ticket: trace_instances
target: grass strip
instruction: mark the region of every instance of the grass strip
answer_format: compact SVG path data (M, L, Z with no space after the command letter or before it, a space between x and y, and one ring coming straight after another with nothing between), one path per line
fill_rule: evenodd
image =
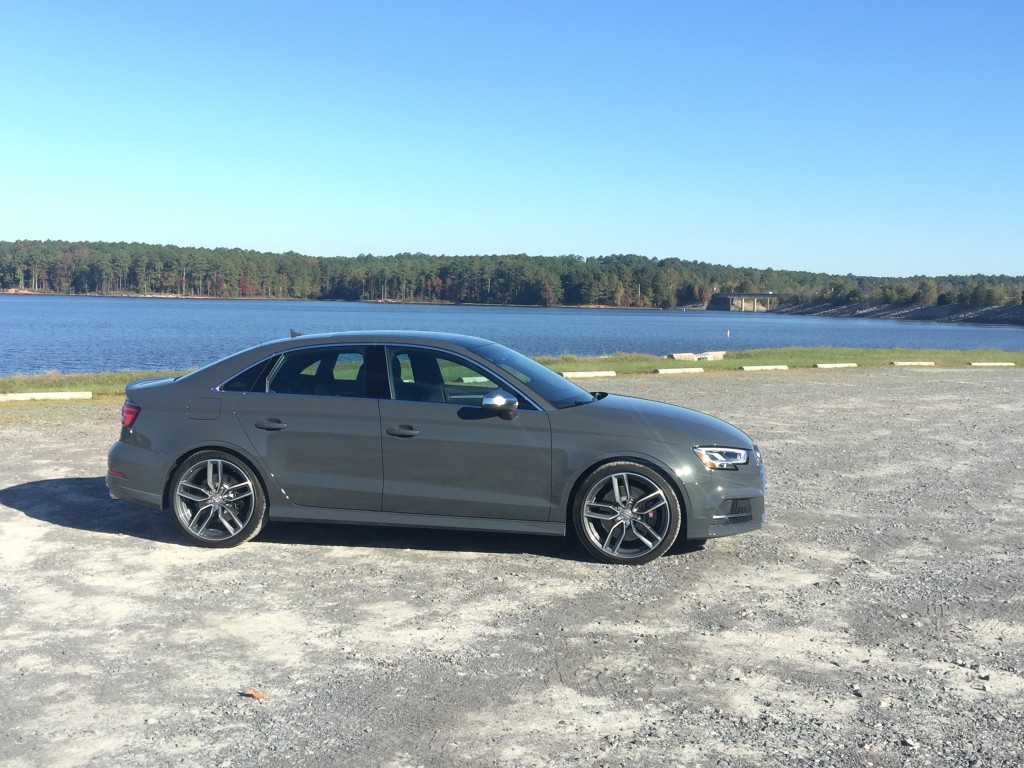
M540 362L558 372L573 371L614 370L617 375L649 374L658 369L702 367L707 372L737 371L741 366L787 365L790 369L811 368L817 363L856 363L859 368L889 367L895 361L931 361L938 367L969 367L971 362L1010 362L1024 368L1024 353L995 350L874 349L821 347L813 348L789 347L728 352L724 360L679 361L651 355L624 353L595 357L580 357L569 355L535 358ZM122 395L127 383L138 379L182 375L183 371L118 371L113 372L82 374L64 374L53 372L37 375L17 375L0 379L0 393L75 391L91 391L97 397Z
M790 369L811 368L818 363L855 363L860 368L890 367L893 361L933 361L936 367L968 367L971 362L1011 362L1024 367L1024 352L1009 352L1001 350L947 350L895 348L891 349L844 348L834 347L788 347L728 352L723 360L678 361L655 356L623 353L599 357L577 357L572 355L536 358L540 362L556 371L615 370L618 375L651 373L657 369L702 367L707 372L737 371L740 366L787 365Z
M78 374L64 374L56 372L49 372L37 375L17 375L0 379L0 394L75 391L92 391L94 396L123 395L124 389L129 382L144 378L153 378L181 375L182 372L117 371L113 372Z

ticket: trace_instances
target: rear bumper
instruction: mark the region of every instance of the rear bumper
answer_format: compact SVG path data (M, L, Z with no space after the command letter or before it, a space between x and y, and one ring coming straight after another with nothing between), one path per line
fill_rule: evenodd
M165 457L147 450L142 450L119 441L112 446L108 452L108 471L106 477L106 483L111 497L144 507L159 510L163 509L163 492L169 460Z

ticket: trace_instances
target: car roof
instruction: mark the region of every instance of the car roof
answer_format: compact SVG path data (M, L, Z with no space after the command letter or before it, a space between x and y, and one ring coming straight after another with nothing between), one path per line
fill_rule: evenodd
M413 331L375 331L371 330L316 334L299 334L293 337L267 341L226 356L192 371L181 378L188 379L201 386L210 386L212 381L219 385L229 373L233 374L247 366L274 355L291 350L298 350L338 343L359 344L430 345L454 351L469 350L495 342L468 335L437 332Z
M299 334L291 338L280 339L267 342L261 346L279 345L286 346L304 346L307 342L322 343L349 343L353 342L398 344L403 343L431 343L471 348L493 343L489 340L469 335L440 332L416 331L391 331L387 330L371 331L352 331L316 334Z

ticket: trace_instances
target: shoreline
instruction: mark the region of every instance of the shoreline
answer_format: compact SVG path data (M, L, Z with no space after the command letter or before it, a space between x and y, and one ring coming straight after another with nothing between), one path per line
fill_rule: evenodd
M770 313L778 314L844 318L856 318L898 320L917 322L928 322L997 325L1024 325L1024 304L974 308L959 304L924 306L893 304L871 304L864 302L836 306L824 301L817 301L782 306Z
M1024 304L974 308L958 304L923 306L899 304L870 304L862 302L837 306L825 301L813 301L786 305L764 312L738 314L794 315L803 316L897 320L962 324L1005 325L1024 325ZM337 299L258 296L234 297L203 296L172 294L113 294L87 293L69 294L18 289L5 289L0 294L6 295L56 297L75 297L220 301L283 301L428 306L563 309L680 312L721 312L698 305L690 305L667 308L651 307L627 307L611 305L574 304L540 305L404 301L391 299L371 299L356 301Z

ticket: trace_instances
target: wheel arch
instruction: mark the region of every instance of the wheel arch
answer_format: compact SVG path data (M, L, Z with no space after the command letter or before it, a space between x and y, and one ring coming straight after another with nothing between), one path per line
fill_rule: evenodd
M652 457L637 453L625 453L604 457L594 461L579 471L562 503L562 509L565 516L566 535L570 529L575 530L572 520L573 507L584 481L598 468L610 464L623 461L636 463L644 466L660 475L674 491L680 506L681 527L679 536L685 539L687 530L689 502L684 486L676 475L666 466Z
M257 462L236 447L228 445L210 444L205 444L191 448L180 455L169 467L164 480L161 501L163 509L170 509L171 481L183 463L192 457L205 451L215 451L224 453L232 456L245 464L253 473L260 485L267 505L267 514L269 518L271 499L267 483L264 477L264 473Z

